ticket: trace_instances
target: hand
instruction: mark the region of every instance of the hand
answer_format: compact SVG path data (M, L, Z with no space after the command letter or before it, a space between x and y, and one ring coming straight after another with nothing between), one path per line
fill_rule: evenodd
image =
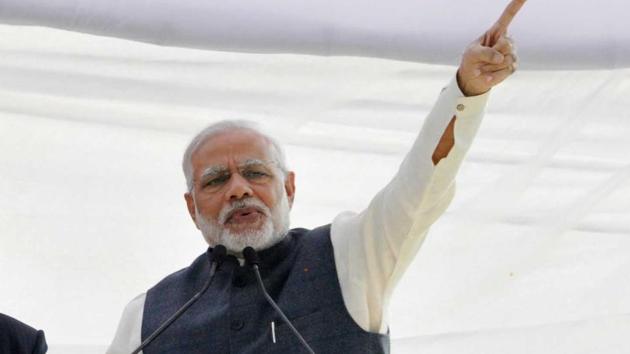
M512 0L495 24L482 36L469 45L463 54L461 63L457 73L457 81L460 88L466 96L473 96L485 93L508 77L516 70L517 60L515 48L512 41L506 34L509 25L526 0Z

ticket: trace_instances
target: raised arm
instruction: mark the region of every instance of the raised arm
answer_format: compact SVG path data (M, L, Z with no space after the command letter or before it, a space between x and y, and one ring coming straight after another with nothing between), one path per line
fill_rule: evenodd
M512 0L492 27L476 40L469 45L464 53L460 66L457 72L457 82L464 96L476 96L486 92L504 80L516 70L517 66L515 49L511 39L506 35L509 25L526 0ZM446 156L454 144L454 122L455 116L445 131L432 157L435 165Z
M387 329L387 309L390 296L399 279L412 260L424 240L430 226L446 209L455 193L454 179L461 163L477 131L482 118L489 90L512 74L516 67L516 57L512 42L506 36L507 26L525 0L513 0L492 28L468 46L463 55L456 77L440 95L437 102L425 121L420 133L392 181L374 197L367 209L358 214L342 213L333 222L331 235L333 243L338 274L346 306L357 323L367 331L385 333Z

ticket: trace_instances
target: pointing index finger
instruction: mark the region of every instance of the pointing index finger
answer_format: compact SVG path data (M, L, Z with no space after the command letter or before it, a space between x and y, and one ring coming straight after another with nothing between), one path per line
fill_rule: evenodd
M514 18L525 2L527 0L512 0L508 5L494 26L498 27L500 33L506 33L508 27Z

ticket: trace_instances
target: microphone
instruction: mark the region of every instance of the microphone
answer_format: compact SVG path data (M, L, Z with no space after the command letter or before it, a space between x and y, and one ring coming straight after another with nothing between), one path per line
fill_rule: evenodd
M208 279L200 291L196 293L193 297L180 308L146 339L142 342L140 346L134 350L131 354L137 354L146 347L165 330L178 318L202 296L211 284L217 269L224 261L226 259L227 253L225 246L221 245L216 245L212 251L213 257L210 272Z
M256 276L257 281L261 290L262 290L264 296L267 301L274 309L280 316L284 322L292 331L302 344L311 354L316 354L313 350L302 336L297 330L279 307L267 292L264 286L260 273L259 268L260 260L257 253L253 248L248 246L242 252L247 264L252 268Z

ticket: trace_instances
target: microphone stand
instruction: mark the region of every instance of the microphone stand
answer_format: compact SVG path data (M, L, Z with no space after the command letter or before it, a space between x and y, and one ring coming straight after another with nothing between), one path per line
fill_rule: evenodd
M213 259L208 279L200 291L198 292L187 302L169 318L146 339L142 342L140 346L134 350L131 354L137 354L148 345L174 322L178 318L202 296L211 284L217 268L224 260L227 253L226 248L222 245L217 245L213 250Z

